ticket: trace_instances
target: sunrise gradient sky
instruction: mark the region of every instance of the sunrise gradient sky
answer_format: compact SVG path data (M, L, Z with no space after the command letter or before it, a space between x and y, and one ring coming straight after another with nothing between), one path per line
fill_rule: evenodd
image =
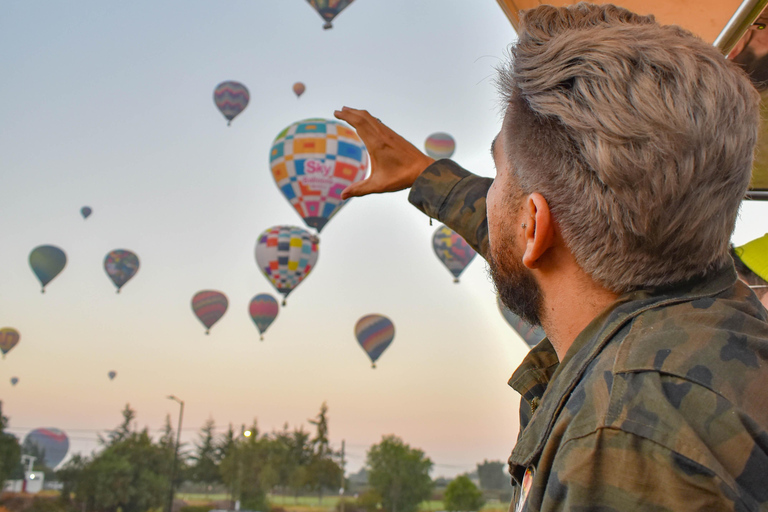
M168 412L176 422L178 407L164 397L171 393L186 401L184 442L212 415L221 429L258 419L262 431L305 424L326 400L330 408L330 436L336 448L346 439L350 471L361 467L368 446L391 432L425 451L436 462L435 475L457 475L485 459L505 460L516 438L518 396L505 382L528 350L500 316L483 261L474 260L457 286L432 252L429 221L407 203L406 192L353 200L323 230L317 267L291 297L262 344L246 310L249 300L258 293L274 291L254 264L256 235L274 224L304 225L273 183L267 156L273 138L286 126L305 117L328 117L343 105L367 109L419 146L434 131L450 132L457 139L456 161L478 174L494 176L489 146L502 120L492 76L516 34L494 0L357 0L324 32L321 19L304 0L161 0L60 2L11 0L0 3L0 241L0 327L13 326L21 332L21 343L0 364L0 399L16 434L47 425L68 431L74 452L95 450L97 431L115 426L126 402L138 411L138 425L158 430ZM374 371L352 334L356 319L368 313L384 313L396 323L396 337ZM68 265L42 295L27 262L29 251L40 244L56 244L68 253ZM239 80L251 90L251 104L229 127L212 103L212 89L223 80ZM218 289L229 296L230 308L208 337L190 309L191 296L200 289ZM118 248L132 249L142 259L139 273L117 296L101 265L106 252ZM768 204L746 204L733 239L740 244L765 233ZM308 90L298 101L290 88L299 79ZM95 211L86 222L78 212L86 204ZM113 382L106 377L110 369L119 373Z

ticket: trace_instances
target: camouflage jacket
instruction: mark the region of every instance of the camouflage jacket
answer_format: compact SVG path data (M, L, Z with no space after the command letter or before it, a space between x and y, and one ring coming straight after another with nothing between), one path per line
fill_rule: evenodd
M707 278L662 291L639 291L623 295L589 324L574 342L561 363L547 338L531 350L508 383L522 395L520 414L521 431L508 463L516 492L510 510L547 511L565 510L596 511L768 510L768 314L748 287L737 281L734 269L730 266ZM409 199L417 208L452 227L482 254L488 253L485 194L492 180L474 176L452 162L441 159L424 171L412 188Z

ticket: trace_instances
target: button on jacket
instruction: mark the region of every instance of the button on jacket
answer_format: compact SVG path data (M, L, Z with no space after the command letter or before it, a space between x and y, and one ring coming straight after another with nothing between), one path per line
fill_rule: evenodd
M602 512L636 510L663 511L768 510L768 314L749 288L738 280L731 265L701 279L666 289L638 291L622 295L580 333L561 362L546 338L531 350L508 383L521 394L520 418L521 430L509 461L515 492L510 510L548 511L571 510ZM477 177L448 160L440 160L425 170L412 187L409 200L423 212L447 224L484 256L488 250L485 196L493 180Z

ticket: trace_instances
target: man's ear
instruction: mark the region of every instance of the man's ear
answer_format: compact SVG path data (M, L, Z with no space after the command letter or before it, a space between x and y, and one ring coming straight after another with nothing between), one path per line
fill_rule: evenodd
M541 257L546 251L552 247L555 238L554 225L549 206L545 198L540 193L532 193L526 199L524 210L525 214L523 223L524 227L524 237L526 244L526 248L522 260L523 264L530 269L534 269L539 267Z

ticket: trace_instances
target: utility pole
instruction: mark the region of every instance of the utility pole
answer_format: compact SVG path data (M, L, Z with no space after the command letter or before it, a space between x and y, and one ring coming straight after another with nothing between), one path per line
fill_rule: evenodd
M341 453L341 476L340 497L341 495L340 504L340 512L345 512L344 491L345 493L345 440L342 440Z
M176 475L176 468L179 449L184 407L184 402L178 398L170 394L167 398L180 404L179 422L178 425L177 437L174 449L174 455L172 463L168 508L168 512L173 512L173 504L175 491L174 486Z

